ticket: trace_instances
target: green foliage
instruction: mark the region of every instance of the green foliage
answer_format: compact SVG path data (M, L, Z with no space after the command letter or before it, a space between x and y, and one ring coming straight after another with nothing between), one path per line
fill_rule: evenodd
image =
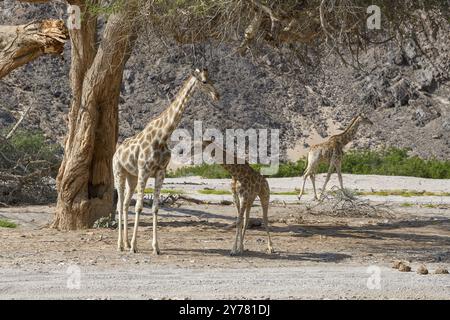
M163 194L169 194L173 195L178 194L184 194L184 192L183 190L171 189L162 189L160 193ZM153 194L154 190L153 188L147 188L144 190L144 194Z
M208 189L204 189L197 191L202 194L213 195L227 195L231 194L231 191L226 190Z
M400 206L403 207L410 207L415 206L411 203L401 203Z
M169 171L167 175L169 177L174 177L195 176L200 176L205 178L216 179L230 178L229 173L219 165L215 164L211 165L205 164L189 167L183 167L179 168L174 171Z
M124 0L116 0L112 1L109 3L95 3L91 0L92 1L87 1L87 11L94 16L101 15L110 16L108 15L114 14L118 12L122 9L125 4Z
M14 223L3 219L0 219L0 227L7 228L16 228L17 226L18 225Z
M8 142L0 144L0 156L4 158L4 161L0 161L0 169L7 170L14 174L25 174L22 169L26 168L28 173L34 170L38 170L46 168L53 169L53 174L55 174L56 170L59 166L63 152L62 148L60 145L50 142L48 142L42 132L38 131L17 130ZM20 166L16 166L19 162Z
M388 196L398 196L407 197L428 196L450 196L450 192L435 192L425 191L405 190L381 190L377 191L365 191L357 192L357 195L367 195Z
M346 173L361 174L389 175L423 177L421 178L450 179L450 161L442 161L434 159L426 160L416 156L410 157L407 150L394 148L381 151L356 151L348 152L344 157L342 170Z
M433 159L426 160L415 156L408 156L408 151L403 149L392 148L380 151L352 151L345 153L343 161L342 170L344 173L373 175L384 175L409 176L438 179L450 179L450 161ZM228 178L231 176L220 165L212 164L214 165L203 164L198 166L186 167L180 168L168 174L169 177L195 176L200 176L204 178ZM295 162L281 163L278 172L271 177L298 177L302 175L307 163L303 158ZM324 173L328 171L328 166L324 163L319 166L318 173ZM256 170L261 169L262 165L251 165Z

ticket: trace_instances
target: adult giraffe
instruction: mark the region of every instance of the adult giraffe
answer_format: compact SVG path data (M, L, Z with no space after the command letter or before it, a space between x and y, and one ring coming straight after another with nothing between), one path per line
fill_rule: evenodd
M196 69L187 79L169 107L159 116L148 124L143 131L132 137L126 139L117 149L113 157L113 169L115 184L118 194L117 210L119 217L119 223L118 250L131 249L131 252L136 252L137 234L140 213L142 212L144 191L147 181L151 177L155 178L152 212L153 216L153 238L152 245L154 254L160 254L157 238L157 215L159 207L159 198L167 167L171 157L171 152L166 142L179 124L190 97L196 89L206 92L216 101L220 98L208 76L208 71ZM127 224L128 206L137 185L137 200L135 208L135 219L131 247L128 241L128 228ZM122 214L124 222L122 235Z

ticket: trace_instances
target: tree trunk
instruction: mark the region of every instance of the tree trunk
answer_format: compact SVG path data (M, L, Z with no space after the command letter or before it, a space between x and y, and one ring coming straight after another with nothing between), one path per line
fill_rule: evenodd
M15 69L39 57L44 54L62 54L64 49L64 45L68 38L68 31L62 20L45 20L41 22L30 23L25 25L13 26L0 26L0 78L5 76Z
M113 193L112 157L116 146L118 134L118 105L124 66L130 54L135 34L133 17L137 10L136 1L129 1L119 12L109 16L100 47L96 49L96 18L85 12L81 30L71 30L72 48L72 64L70 77L73 94L73 99L69 116L69 128L65 144L65 155L57 177L58 202L52 227L60 229L69 230L88 228L99 218L110 215L112 211ZM80 7L84 8L80 2Z

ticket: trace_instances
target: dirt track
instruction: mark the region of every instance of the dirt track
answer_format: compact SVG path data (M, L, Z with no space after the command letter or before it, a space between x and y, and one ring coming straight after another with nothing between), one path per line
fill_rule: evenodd
M387 209L377 216L340 216L310 213L308 206L312 203L277 205L271 205L270 217L276 254L266 255L266 238L263 228L253 227L246 235L246 254L240 257L229 257L234 234L233 224L235 213L234 206L180 203L180 207L164 208L160 215L160 246L162 254L156 257L150 254L151 221L150 210L146 208L139 228L138 253L116 252L116 230L95 229L72 232L61 232L41 227L51 220L53 207L44 206L0 209L0 217L20 223L17 229L0 229L0 298L256 298L322 298L326 299L385 298L419 299L426 298L450 298L450 275L433 275L437 267L450 267L450 208L445 204L429 207L417 204L405 208L397 202L386 201ZM391 268L392 262L399 259L409 261L414 272L403 273ZM380 289L370 289L367 284L373 273L368 273L370 265L380 272ZM66 285L79 270L80 289L71 289ZM415 271L424 263L432 274L418 275ZM260 217L261 211L257 205L252 211L252 217Z

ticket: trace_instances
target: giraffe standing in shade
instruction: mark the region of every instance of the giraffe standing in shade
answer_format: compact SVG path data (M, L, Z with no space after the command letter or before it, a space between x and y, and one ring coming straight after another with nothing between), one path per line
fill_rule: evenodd
M160 193L165 176L167 166L171 157L171 152L166 142L180 122L184 111L191 95L197 88L211 95L212 99L216 101L220 98L218 93L209 79L207 70L197 70L184 82L181 89L167 109L158 117L150 122L143 131L132 137L126 139L117 149L113 158L113 169L115 184L118 194L117 210L119 218L118 250L129 249L135 253L137 249L137 232L140 214L143 208L144 191L148 178L155 177L152 211L153 217L153 238L152 245L154 254L160 254L157 238L157 217ZM135 220L131 246L128 241L128 233L127 218L130 201L137 185L137 200L135 208ZM122 233L122 215L124 224Z
M218 150L222 151L222 160L220 164L232 176L231 187L232 192L237 211L236 231L236 235L234 244L230 254L235 255L242 254L244 250L243 242L246 230L248 226L251 207L258 195L261 203L263 217L263 222L267 233L268 241L268 253L274 253L268 222L268 209L270 197L270 188L267 179L249 165L247 161L239 161L245 163L239 163L236 155L232 155L233 160L230 159L231 154L228 153L212 141L203 141L203 149L214 143L209 151Z
M321 199L335 167L341 188L344 193L343 179L342 178L341 169L343 154L343 148L354 139L358 129L361 124L367 124L372 125L373 123L363 115L361 114L353 118L349 126L342 133L331 136L328 140L324 142L311 147L308 153L307 167L303 175L303 184L300 192L297 198L300 200L303 194L306 180L310 176L314 191L314 199L318 201L315 184L315 177L318 167L321 162L329 163L329 169L320 196Z

